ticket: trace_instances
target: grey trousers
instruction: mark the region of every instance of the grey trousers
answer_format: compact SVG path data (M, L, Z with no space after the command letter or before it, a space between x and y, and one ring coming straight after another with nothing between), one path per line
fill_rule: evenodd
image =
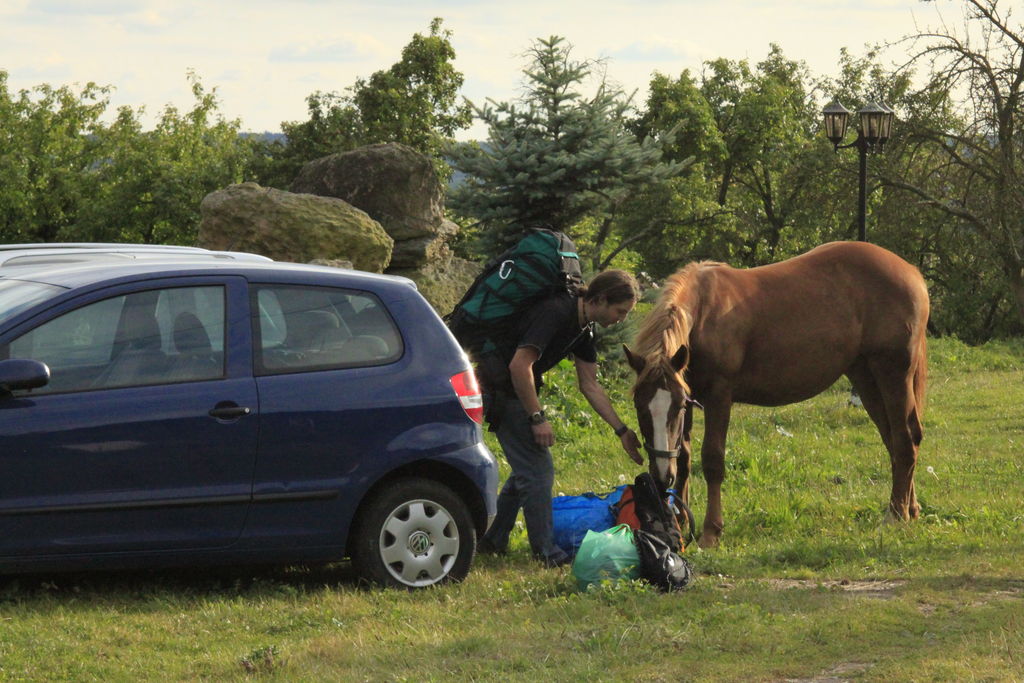
M519 509L523 510L530 547L534 557L551 562L557 562L567 557L566 551L554 544L552 516L552 491L554 479L554 467L550 450L536 443L525 411L517 398L512 396L500 402L504 405L491 405L498 423L496 435L511 469L511 473L498 495L496 516L482 540L498 551L507 549L510 533L514 527ZM485 401L495 399L486 396Z

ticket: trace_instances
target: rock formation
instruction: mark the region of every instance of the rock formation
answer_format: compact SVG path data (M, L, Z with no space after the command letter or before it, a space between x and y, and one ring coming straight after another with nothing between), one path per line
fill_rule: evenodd
M309 193L341 199L364 211L379 223L395 242L389 267L385 272L405 276L416 281L422 293L440 313L449 312L479 271L478 265L454 257L448 244L458 231L458 226L443 217L443 188L429 158L404 145L389 143L372 145L311 161L304 166L290 188L294 192Z
M254 252L282 261L309 262L315 259L350 262L356 269L382 273L390 263L393 241L379 223L362 211L339 199L308 194L297 194L260 186L249 182L234 185L206 196L200 206L199 244L205 248Z

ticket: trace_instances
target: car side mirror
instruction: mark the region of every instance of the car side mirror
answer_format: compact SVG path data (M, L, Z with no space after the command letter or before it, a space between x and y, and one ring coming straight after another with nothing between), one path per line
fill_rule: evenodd
M47 385L50 379L50 369L45 363L28 359L8 359L0 362L0 398L7 397L14 391L38 388Z

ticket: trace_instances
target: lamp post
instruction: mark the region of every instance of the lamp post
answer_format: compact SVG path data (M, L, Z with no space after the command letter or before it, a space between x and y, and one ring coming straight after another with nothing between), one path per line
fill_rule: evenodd
M858 241L866 241L866 193L867 155L869 151L877 153L882 151L891 134L894 113L892 109L882 104L870 103L857 111L860 123L856 139L853 143L842 145L849 122L850 112L835 98L823 109L824 124L826 135L833 144L836 154L840 149L855 148L859 151L858 235ZM849 400L850 405L861 407L863 403L856 390L851 388Z
M838 100L834 100L823 109L825 133L829 140L833 143L835 152L841 149L856 148L859 153L858 237L859 241L866 241L866 191L867 157L868 152L878 153L882 151L891 134L894 113L892 109L884 105L872 102L857 111L860 123L855 142L845 145L841 144L846 134L851 113Z

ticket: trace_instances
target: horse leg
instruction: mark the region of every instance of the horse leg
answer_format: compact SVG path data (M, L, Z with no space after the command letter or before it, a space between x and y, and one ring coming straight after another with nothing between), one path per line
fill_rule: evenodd
M882 393L866 360L861 358L848 370L846 374L860 398L866 411L878 430L886 450L890 455L891 466L895 472L895 462L891 442L892 434L888 414ZM886 514L886 521L896 521L890 508Z
M882 439L887 451L891 451L890 445L890 431L889 420L882 394L865 359L859 359L847 370L846 375L850 380L854 389L861 398L864 408L875 425Z
M920 510L916 500L914 477L919 447L922 437L920 411L914 389L914 373L909 356L900 355L896 357L877 356L868 360L868 366L882 396L889 427L886 443L890 454L893 481L890 503L887 517L891 520L908 520L917 518Z
M685 505L689 506L689 487L691 471L692 455L691 435L693 418L692 414L693 410L692 404L687 404L684 414L680 444L679 459L677 465L677 476L681 481L676 484L680 499Z
M710 548L718 545L724 526L721 497L721 487L725 472L724 463L725 445L731 411L731 400L709 401L705 401L705 428L701 451L702 467L707 487L707 506L699 546L703 548Z

